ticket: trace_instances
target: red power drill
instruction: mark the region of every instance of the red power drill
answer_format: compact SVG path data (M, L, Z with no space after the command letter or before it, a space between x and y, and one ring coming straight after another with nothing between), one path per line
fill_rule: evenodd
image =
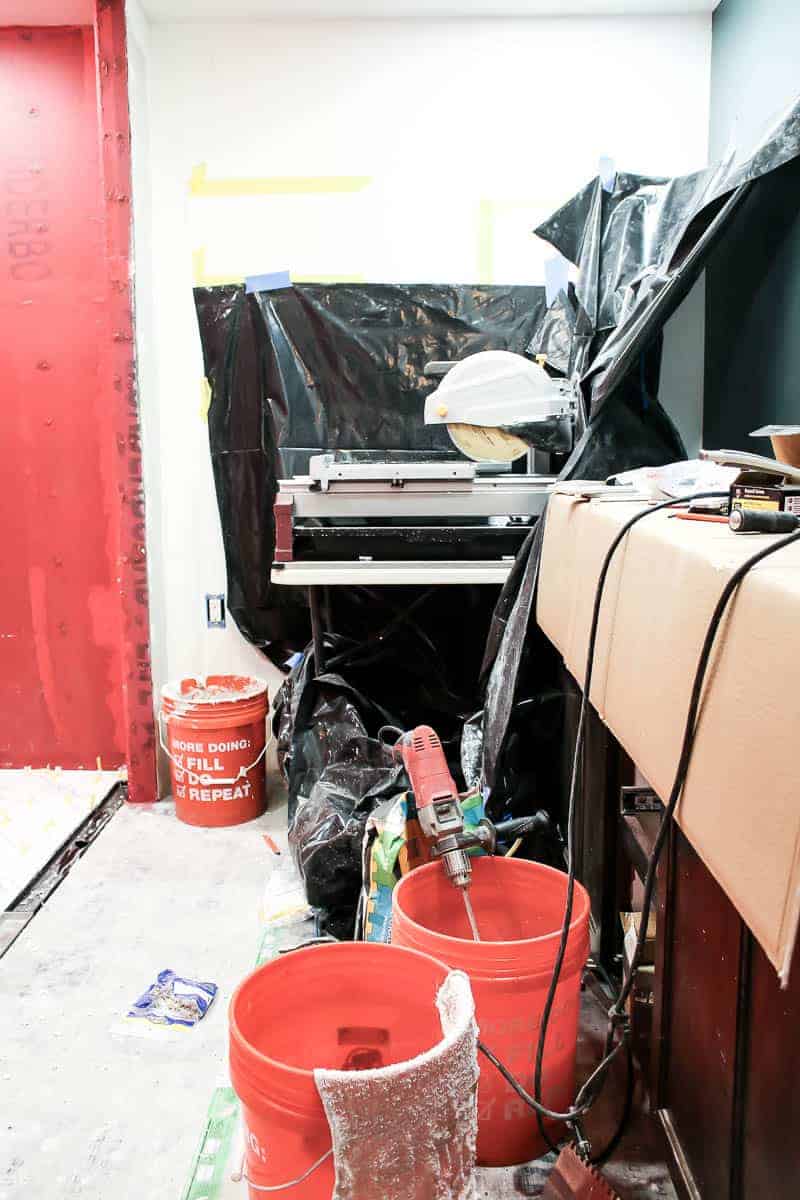
M509 840L536 832L552 829L550 818L544 810L495 824L484 817L477 826L465 829L461 798L451 775L439 737L430 726L418 726L412 730L402 734L394 746L394 755L402 759L414 796L421 830L430 843L433 856L441 859L446 875L455 886L465 891L470 885L472 872L471 861L466 851L474 846L489 854L496 853L498 841Z
M402 735L395 748L395 754L400 754L414 794L419 822L423 833L431 843L433 854L441 859L446 874L453 884L462 889L468 888L471 880L471 864L463 844L476 844L478 839L474 837L464 837L463 813L458 792L450 772L440 740L435 731L429 726L420 726Z

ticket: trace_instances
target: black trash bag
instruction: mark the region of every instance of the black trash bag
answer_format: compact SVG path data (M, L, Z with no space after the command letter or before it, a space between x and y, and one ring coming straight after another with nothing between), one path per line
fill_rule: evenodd
M362 842L367 818L378 802L403 790L405 777L401 766L393 761L390 748L375 737L370 737L361 712L373 723L387 717L336 675L313 676L313 655L308 653L301 672L306 684L300 692L297 677L279 700L275 718L284 746L282 765L289 787L289 844L304 883L308 902L316 911L318 932L344 939L352 938L361 886ZM289 714L298 693L293 727ZM288 751L285 740L290 729Z
M392 716L356 690L339 675L328 673L315 677L313 673L313 654L308 651L305 684L299 693L288 751L283 753L282 768L288 787L289 820L291 825L301 798L310 796L315 784L329 768L337 767L352 772L350 792L357 800L366 795L373 784L369 772L391 766L391 750L375 736L381 726L394 724ZM274 720L278 727L286 724L283 695L279 692ZM355 783L355 776L365 775L363 786Z
M390 744L398 734L388 732L385 740L378 736L384 726L400 732L421 723L431 723L440 735L458 785L461 777L457 757L462 723L476 702L481 641L465 648L462 625L453 620L452 598L438 597L433 609L434 620L443 626L439 650L424 627L418 625L407 609L393 615L379 637L362 640L334 635L325 636L325 658L331 669L317 677L312 646L308 648L279 691L273 720L279 763L288 787L291 849L304 880L308 900L318 911L318 930L340 937L351 937L360 890L362 865L361 842L367 818L377 804L409 787L402 763L395 760ZM486 626L491 604L483 597L477 611ZM415 613L420 621L426 605L420 604Z
M401 765L394 761L390 747L375 736L382 725L392 722L391 714L379 707L334 672L315 677L313 651L309 648L283 685L276 698L273 728L277 738L279 764L289 789L289 844L304 883L308 902L316 911L318 932L344 939L352 938L361 884L361 845L368 815L380 801L403 790L405 776ZM341 639L328 638L325 650L341 649Z
M370 768L334 765L324 770L307 798L300 796L289 832L289 841L294 860L303 879L308 903L316 910L318 933L331 933L342 941L352 939L362 882L362 846L367 818L378 803L402 790L400 779L402 772L397 766Z

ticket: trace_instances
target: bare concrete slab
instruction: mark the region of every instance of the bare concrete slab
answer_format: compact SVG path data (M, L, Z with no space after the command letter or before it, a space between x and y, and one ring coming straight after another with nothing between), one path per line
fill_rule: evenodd
M84 820L103 800L123 776L117 771L89 771L29 768L20 770L0 769L0 911L8 908Z
M227 1006L234 987L253 967L263 931L260 913L269 853L261 835L266 831L285 848L286 809L280 808L256 822L233 829L199 830L180 824L170 805L121 809L0 962L0 1200L179 1200L196 1154L214 1089L227 1085ZM125 1037L118 1031L127 1008L164 967L220 985L217 1000L202 1024L167 1039ZM674 1193L647 1120L637 1104L629 1132L606 1172L624 1200L674 1199ZM536 1194L546 1169L541 1162L528 1170L529 1186L523 1186L522 1170L478 1171L475 1191L479 1200L496 1200ZM585 996L579 1055L581 1077L595 1064L603 1032L600 1008ZM590 1131L603 1144L620 1106L621 1077L605 1098ZM226 1180L219 1197L245 1197L247 1187Z
M112 1200L178 1200L215 1085L228 1082L226 1063L227 1005L234 987L253 966L259 937L259 907L264 885L267 852L261 833L286 830L284 809L235 829L207 830L185 826L175 819L171 804L122 809L0 962L0 1200ZM125 1037L113 1032L127 1008L165 967L220 985L216 1002L203 1022L166 1040Z

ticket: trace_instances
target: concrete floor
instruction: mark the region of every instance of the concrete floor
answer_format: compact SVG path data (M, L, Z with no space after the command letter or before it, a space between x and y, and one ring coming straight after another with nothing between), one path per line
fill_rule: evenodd
M117 771L44 769L0 770L0 911L7 909L32 879L36 877L75 830L108 794L121 777Z
M269 852L261 835L267 831L285 847L286 809L278 808L256 822L230 829L203 830L178 823L171 805L121 809L0 962L0 1200L178 1200L186 1185L215 1089L227 1085L227 1006L234 987L253 967L263 931L261 913ZM194 978L215 981L221 990L208 1016L195 1029L142 1039L123 1035L123 1013L165 966ZM625 1200L675 1197L659 1154L654 1155L650 1135L637 1117L607 1173ZM517 1170L478 1172L475 1195L482 1200L505 1200L532 1192L520 1185ZM595 1061L598 1012L585 1012L578 1058ZM245 1185L231 1183L228 1170L217 1194L220 1200L244 1200Z
M0 962L0 1200L112 1200L177 1200L185 1182L214 1087L226 1082L227 1005L233 988L253 966L258 945L267 851L261 833L286 830L284 809L233 829L202 830L178 823L169 804L121 810ZM165 1039L126 1038L114 1031L128 1007L166 966L188 976L216 982L221 990L203 1023Z

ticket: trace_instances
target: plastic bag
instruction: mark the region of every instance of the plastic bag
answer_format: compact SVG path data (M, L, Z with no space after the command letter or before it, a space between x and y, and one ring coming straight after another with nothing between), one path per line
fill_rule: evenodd
M388 795L394 795L401 787L399 781L401 770L396 764L385 768L371 768L336 765L329 767L314 786L308 799L301 796L288 835L293 856L304 882L308 902L319 914L319 932L329 932L340 938L352 939L361 889L362 843L368 817L373 808Z
M218 990L215 983L195 981L178 975L170 969L160 971L156 979L128 1010L127 1018L133 1020L144 1020L160 1026L192 1027L202 1020L211 1006Z

